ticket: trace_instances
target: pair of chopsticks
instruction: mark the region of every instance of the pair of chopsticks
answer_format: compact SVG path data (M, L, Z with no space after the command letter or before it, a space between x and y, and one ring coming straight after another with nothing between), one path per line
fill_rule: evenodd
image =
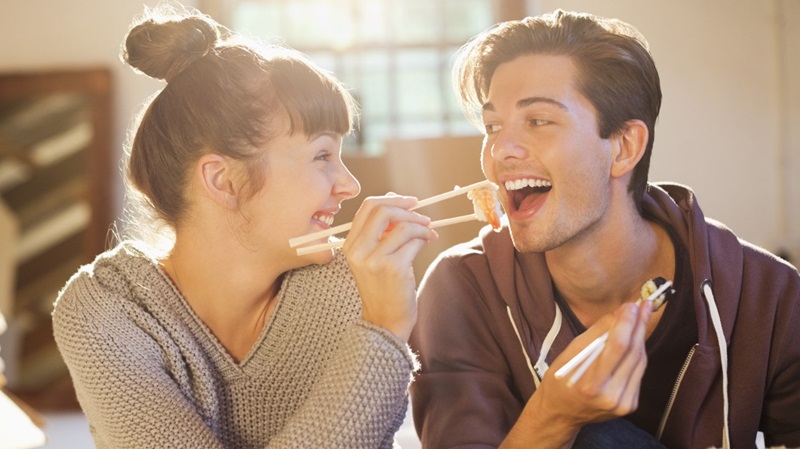
M567 383L572 384L576 383L600 354L604 348L609 335L607 331L588 345L580 352L559 369L554 375L558 378L563 377L575 370ZM639 298L636 303L641 304L645 302L650 304L661 295L666 293L673 283L667 280L645 299Z
M453 190L419 201L415 206L410 209L412 211L460 195L467 193L472 190L490 186L490 181L486 180L463 187L458 187ZM322 238L332 236L351 229L352 223L346 223L329 229L290 239L289 240L290 247L294 248ZM326 250L343 246L344 239L334 241L301 247L296 250L298 255L303 255ZM429 227L433 228L440 227L478 219L475 213L466 215L444 219L432 222Z

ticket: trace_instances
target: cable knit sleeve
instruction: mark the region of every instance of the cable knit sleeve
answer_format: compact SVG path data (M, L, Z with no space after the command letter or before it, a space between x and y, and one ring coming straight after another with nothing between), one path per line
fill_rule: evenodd
M403 422L408 401L407 391L414 362L406 344L384 329L360 321L346 330L334 355L303 405L278 436L271 442L277 447L356 448L392 448L395 434Z
M80 403L88 419L98 447L129 448L156 447L187 448L223 448L195 408L185 397L166 369L166 362L159 344L130 318L135 306L121 294L104 287L91 272L85 269L74 277L60 295L53 313L54 334L58 346L71 374Z
M343 255L339 252L333 262L324 266L312 267L293 274L284 294L303 298L302 314L286 321L292 328L291 334L312 334L318 340L325 335L336 334L337 342L315 341L315 349L329 347L330 355L306 400L272 443L284 447L315 447L336 448L347 447L370 448L392 448L394 435L402 424L408 404L407 391L416 362L407 344L388 331L360 319L361 305L356 285ZM320 328L341 321L344 332L328 332ZM302 442L294 445L290 442Z

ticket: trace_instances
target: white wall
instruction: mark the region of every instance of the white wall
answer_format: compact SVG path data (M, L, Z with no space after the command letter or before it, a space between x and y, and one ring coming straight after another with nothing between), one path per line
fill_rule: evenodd
M779 4L778 37L779 35L781 76L780 82L783 87L779 94L781 113L781 147L785 149L779 161L785 188L783 217L786 245L795 249L793 254L795 265L800 265L800 1L792 0L781 0Z
M800 255L800 162L800 3L792 0L723 0L648 2L637 0L527 0L530 13L549 11L558 7L618 17L637 26L649 40L662 77L664 99L653 158L652 179L676 181L693 186L707 214L728 224L741 236L775 251L779 243L790 242L796 262ZM119 45L132 17L157 1L125 0L1 0L0 5L0 71L38 70L100 65L113 67L115 78L115 150L119 152L129 120L142 101L161 85L133 72L118 60Z
M651 171L651 180L680 182L693 188L706 215L724 222L742 237L775 251L782 245L790 245L796 263L800 256L800 140L800 6L799 2L788 0L761 1L721 0L652 2L635 0L594 1L590 0L536 0L528 2L531 15L559 8L619 18L636 26L649 41L661 78L664 99L657 128Z

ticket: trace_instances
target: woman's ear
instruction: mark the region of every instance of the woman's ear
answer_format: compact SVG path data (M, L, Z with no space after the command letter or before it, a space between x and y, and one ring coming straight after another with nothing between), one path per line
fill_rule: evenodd
M632 171L644 154L649 136L649 132L645 123L640 120L628 120L625 124L623 129L618 132L615 138L614 152L611 169L611 177L620 177Z
M234 171L230 159L215 153L207 153L198 160L196 167L197 176L203 189L214 202L226 208L235 209L238 205L238 193L234 181Z

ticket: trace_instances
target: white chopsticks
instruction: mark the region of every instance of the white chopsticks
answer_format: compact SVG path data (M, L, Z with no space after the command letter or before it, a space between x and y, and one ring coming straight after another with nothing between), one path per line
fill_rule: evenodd
M463 187L458 187L451 191L445 192L420 201L413 207L409 210L415 210L468 192L475 189L480 188L487 187L491 185L490 181L485 180ZM329 228L329 229L289 239L290 247L294 248L307 243L347 231L351 228L352 222ZM342 247L344 240L338 240L334 241L303 247L297 249L297 254L302 255L333 248ZM440 220L431 223L431 227L438 227L478 219L475 213L463 216Z
M574 370L575 370L567 383L572 384L576 383L589 367L597 358L603 350L609 335L607 332L602 335L593 341L564 365L555 373L555 377L559 378L567 375ZM636 302L640 304L643 302L652 303L658 297L666 292L672 285L672 281L666 281L644 300L641 298Z
M342 247L345 241L344 239L340 239L323 243L301 247L296 249L297 255L303 255L326 250ZM477 215L473 213L473 214L464 215L435 221L431 222L429 226L431 228L436 228L479 219Z

